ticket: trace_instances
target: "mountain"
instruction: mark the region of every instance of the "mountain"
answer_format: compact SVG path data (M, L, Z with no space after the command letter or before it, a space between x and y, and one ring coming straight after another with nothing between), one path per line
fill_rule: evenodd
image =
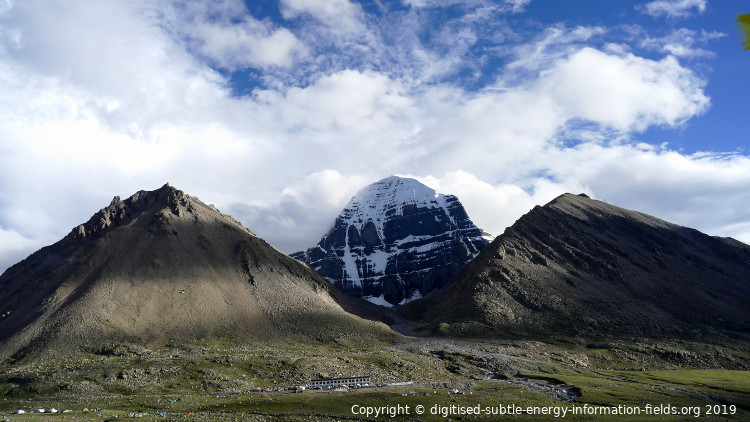
M169 185L153 191L140 191L124 201L118 197L56 244L42 248L0 275L0 356L41 347L93 346L105 340L146 342L187 341L206 338L284 339L290 337L317 340L348 336L388 337L390 332L383 324L363 320L344 311L356 307L352 299L335 289L311 269L274 249L233 218Z
M363 297L373 302L386 306L401 304L423 296L445 285L459 270L488 244L484 232L472 223L456 196L440 194L414 179L391 176L367 186L355 195L336 219L333 227L315 247L290 255L308 264L344 292L355 297Z
M542 207L537 206L499 236L446 287L427 301L412 304L400 312L413 317L421 313L423 319L449 331L488 335L492 333L569 333L603 335L620 333L658 335L668 333L700 334L703 330L724 329L740 332L750 332L750 246L730 238L711 237L696 230L672 224L654 217L614 206L579 195L564 194Z

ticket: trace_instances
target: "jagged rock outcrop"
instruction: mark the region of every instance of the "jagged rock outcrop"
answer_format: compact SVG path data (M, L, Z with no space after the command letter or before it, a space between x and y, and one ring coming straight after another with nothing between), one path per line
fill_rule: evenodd
M472 223L456 196L439 194L414 179L392 176L367 186L355 195L337 218L332 229L321 239L316 247L290 255L306 263L346 293L356 297L364 297L376 303L388 306L407 302L425 295L445 285L459 270L488 244L485 233Z
M188 342L213 337L263 340L297 338L328 340L341 336L389 337L394 334L383 325L363 320L345 311L356 306L352 299L338 291L311 269L276 250L232 218L168 185L153 191L141 191L124 200L117 197L85 223L75 228L59 242L41 249L4 272L0 278L0 357L30 350L54 350L95 345L103 341L161 342L165 341Z
M640 213L623 209L580 195L565 194L542 207L537 206L499 236L444 289L438 292L428 301L413 304L402 313L413 316L420 313L424 319L438 325L443 322L473 335L495 333L539 333L551 335L562 332L589 335L604 335L616 333L660 335L665 333L695 335L716 329L750 332L750 246L730 238L714 237Z

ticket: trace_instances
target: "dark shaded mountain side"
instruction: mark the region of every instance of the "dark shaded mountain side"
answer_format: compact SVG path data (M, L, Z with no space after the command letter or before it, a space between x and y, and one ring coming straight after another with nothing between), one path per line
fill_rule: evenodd
M385 339L394 335L384 325L363 320L346 312L341 306L356 312L359 304L334 288L311 269L274 249L230 217L166 184L156 191L142 191L123 201L118 198L60 241L42 249L7 270L0 278L0 299L5 317L0 321L0 355L4 356L32 348L61 348L94 345L104 340L146 342L180 341L213 337L236 337L260 340L295 338L314 340L328 340L341 336L368 336Z
M475 335L521 333L602 335L615 334L658 335L679 333L694 336L716 329L750 333L750 246L732 239L714 237L640 213L623 209L583 196L566 194L541 207L536 207L499 236L446 287L422 303L409 304L400 311L402 315L417 316L437 326L441 323L450 323L454 331Z
M484 232L473 224L458 199L451 195L442 195L413 179L392 176L367 186L354 196L336 220L333 227L316 246L305 251L292 254L293 257L306 263L349 295L374 299L377 303L394 305L421 297L447 284L458 271L488 244Z

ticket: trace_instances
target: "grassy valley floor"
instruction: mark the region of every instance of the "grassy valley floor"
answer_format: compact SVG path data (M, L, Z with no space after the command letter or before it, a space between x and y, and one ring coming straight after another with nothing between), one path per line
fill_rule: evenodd
M555 339L543 341L515 340L474 340L409 338L397 344L378 343L364 344L351 340L341 340L333 344L304 343L240 344L231 341L184 345L172 344L151 348L135 345L112 345L70 356L34 356L0 367L0 416L13 420L114 420L122 417L146 420L410 420L495 420L506 417L515 420L750 420L750 352L743 340L721 346L689 341ZM342 377L368 374L376 387L337 391L308 389L301 393L272 390L279 387L309 385L312 379ZM53 408L61 413L33 413ZM20 408L28 413L15 414ZM385 385L400 382L406 385Z

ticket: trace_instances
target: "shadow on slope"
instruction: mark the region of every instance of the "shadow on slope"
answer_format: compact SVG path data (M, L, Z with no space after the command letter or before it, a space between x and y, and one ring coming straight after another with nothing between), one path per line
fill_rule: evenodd
M1 354L5 356L34 349L62 349L93 345L105 340L147 342L161 342L169 338L237 337L260 340L295 337L323 341L342 336L394 339L398 336L382 324L363 320L343 310L357 311L361 306L339 292L308 267L279 252L230 217L170 186L155 191L139 193L124 201L117 199L59 242L38 251L0 276L0 301L8 307L0 324Z
M424 321L430 332L476 336L543 335L567 334L589 336L629 335L699 337L727 332L750 334L750 247L733 239L717 238L640 213L623 209L583 196L565 194L542 207L536 207L498 237L445 288L428 298L410 303L397 311L401 316Z

